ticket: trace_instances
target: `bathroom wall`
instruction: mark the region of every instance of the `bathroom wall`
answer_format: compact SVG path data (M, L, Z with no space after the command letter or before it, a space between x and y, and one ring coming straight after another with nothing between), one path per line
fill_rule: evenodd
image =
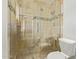
M64 27L63 32L65 33L63 33L65 38L69 38L73 40L76 40L76 0L64 0L64 24L63 22L64 26L62 27Z
M7 58L8 55L7 53L8 51L7 45L8 47L7 43L8 45L7 40L7 0L3 0L2 3L2 8L3 6L2 11L2 58L4 59L8 59L8 56Z

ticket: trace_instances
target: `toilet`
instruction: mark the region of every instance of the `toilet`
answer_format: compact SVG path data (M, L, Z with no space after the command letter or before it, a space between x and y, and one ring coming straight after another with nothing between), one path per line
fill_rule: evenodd
M76 49L76 42L73 40L65 38L60 38L59 41L60 46L61 50L61 52L62 52L70 57L75 56L76 51L75 53Z
M52 52L48 54L47 59L68 59L68 56L61 52L57 51L56 52Z
M75 56L75 51L76 47L75 49L76 43L76 42L72 40L64 38L60 38L59 41L60 46L61 50L61 52L57 51L49 53L47 57L47 59L68 59L72 57L73 56Z

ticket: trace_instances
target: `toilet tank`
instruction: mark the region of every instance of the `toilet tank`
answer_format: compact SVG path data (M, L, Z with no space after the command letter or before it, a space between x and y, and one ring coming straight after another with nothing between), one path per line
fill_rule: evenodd
M76 42L72 40L64 38L60 38L59 41L60 46L61 50L61 52L62 52L69 56L69 57L74 56L75 56L76 44Z

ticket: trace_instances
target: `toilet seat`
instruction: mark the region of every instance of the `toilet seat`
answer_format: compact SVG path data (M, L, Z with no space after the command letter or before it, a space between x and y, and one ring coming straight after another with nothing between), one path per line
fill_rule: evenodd
M61 52L57 51L56 52L52 52L48 54L47 59L68 59L68 56Z

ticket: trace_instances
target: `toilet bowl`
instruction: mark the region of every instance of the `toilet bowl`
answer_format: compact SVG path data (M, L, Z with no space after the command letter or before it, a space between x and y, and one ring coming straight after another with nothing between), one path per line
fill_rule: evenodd
M76 46L76 42L72 40L64 38L60 38L59 41L60 46L61 50L61 52L62 52L70 57L75 56L75 51L76 47L74 46Z
M48 54L47 59L68 59L69 56L68 56L61 52L57 51L56 52L52 52Z

